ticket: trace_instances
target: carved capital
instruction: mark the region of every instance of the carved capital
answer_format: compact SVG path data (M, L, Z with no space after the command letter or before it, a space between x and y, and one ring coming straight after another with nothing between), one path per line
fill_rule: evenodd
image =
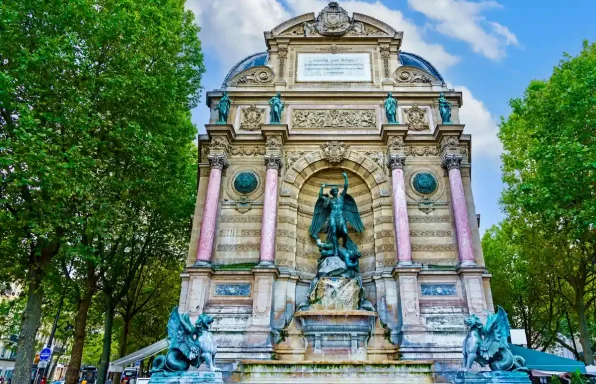
M401 169L405 166L405 162L406 158L404 155L398 154L392 154L388 156L388 160L387 165L390 169Z
M282 168L283 164L282 159L278 156L270 155L266 155L264 158L266 169L275 169L278 171Z
M448 154L443 157L442 162L443 168L444 166L447 170L456 169L460 169L463 157L460 155L450 154Z
M228 160L227 155L223 154L210 154L208 157L209 164L211 169L217 169L224 170L227 168L229 164Z

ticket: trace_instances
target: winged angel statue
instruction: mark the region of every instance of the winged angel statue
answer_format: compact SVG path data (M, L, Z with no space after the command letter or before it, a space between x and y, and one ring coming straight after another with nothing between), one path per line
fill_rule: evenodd
M201 314L193 325L191 321L188 313L179 314L176 306L172 311L167 325L168 335L170 343L168 351L165 355L159 355L154 359L151 374L160 373L167 376L179 375L188 370L192 366L198 368L204 361L210 370L216 372L220 371L214 364L216 347L209 328L214 319L207 314Z
M465 321L466 326L470 329L464 341L463 349L464 365L465 370L471 369L475 361L482 366L488 365L492 371L529 371L525 366L525 361L521 356L513 355L508 344L508 338L510 334L510 326L507 314L502 307L498 306L497 314L489 315L486 322L483 326L478 316L474 315L469 316Z
M359 233L364 231L364 226L361 220L356 203L353 197L347 193L348 189L348 179L347 174L343 171L344 183L344 187L340 195L337 186L333 185L330 191L331 196L324 194L324 188L329 185L322 184L320 190L318 199L315 205L313 219L309 230L310 236L316 240L320 248L321 242L318 235L322 228L327 223L325 231L327 236L325 241L331 244L332 256L341 256L341 249L339 240L341 239L343 247L349 251L353 252L357 251L357 245L349 238L347 224L350 223L354 228Z

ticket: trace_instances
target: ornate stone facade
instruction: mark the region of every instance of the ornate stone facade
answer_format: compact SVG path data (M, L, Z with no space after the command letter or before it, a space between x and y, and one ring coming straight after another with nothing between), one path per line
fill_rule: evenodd
M218 364L229 372L243 359L270 360L272 356L303 361L307 348L291 328L298 304L304 301L318 266L319 250L309 231L322 183L343 188L343 172L350 178L349 193L357 205L364 229L359 233L349 224L348 233L361 252L359 262L364 296L374 305L380 329L372 328L371 341L380 334L382 348L358 346L370 361L396 360L397 346L403 359L429 359L447 366L460 357L455 351L465 333L461 320L464 315L491 310L490 276L485 271L470 181L470 136L465 134L458 118L463 94L449 90L437 70L424 59L400 50L404 34L377 19L357 13L351 15L333 2L322 11L300 15L265 33L267 52L250 56L233 67L224 81L224 89L207 92L207 103L212 111L226 91L232 102L227 124L216 124L215 114L206 125L207 134L199 138L201 163L188 262L182 277L181 309L214 316L213 333L221 344ZM439 113L436 101L442 91L452 107L452 125L434 124ZM383 101L390 91L398 102L395 124L384 124ZM269 100L279 92L285 105L279 123L269 124ZM307 71L325 73L320 81L299 81ZM350 65L333 67L336 60L345 60Z

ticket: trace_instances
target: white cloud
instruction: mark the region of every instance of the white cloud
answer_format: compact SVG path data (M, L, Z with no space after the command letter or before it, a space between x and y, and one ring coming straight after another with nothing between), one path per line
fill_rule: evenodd
M487 21L482 13L491 9L499 9L503 7L496 1L486 1L476 2L461 0L408 0L408 4L415 10L422 13L427 17L435 22L434 28L440 33L470 44L474 52L479 53L492 60L498 60L506 56L505 47L509 45L518 45L518 41L515 35L506 27L494 21Z
M225 4L221 1L209 0L187 0L186 7L194 12L198 24L201 28L200 37L205 48L214 52L222 65L227 66L226 70L248 55L267 50L264 41L263 32L272 28L292 17L277 0L236 0Z
M343 0L340 4L350 15L354 12L369 15L382 21L390 25L398 31L403 31L404 35L402 49L420 55L429 61L441 71L445 71L459 61L459 58L447 52L442 45L430 43L424 40L422 28L418 26L412 21L406 18L401 11L389 8L379 1L371 3L355 0ZM326 6L328 2L319 0L286 0L289 6L296 15L312 12L316 14Z
M460 121L465 125L464 133L472 134L472 151L473 161L482 158L494 160L498 160L502 150L502 146L497 136L498 130L496 119L490 112L482 101L476 99L468 88L464 86L453 86L455 90L462 92L463 101L463 105L459 112Z

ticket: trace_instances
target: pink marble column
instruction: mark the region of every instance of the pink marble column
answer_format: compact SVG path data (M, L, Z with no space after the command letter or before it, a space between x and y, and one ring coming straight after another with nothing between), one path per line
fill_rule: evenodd
M267 168L266 177L262 221L260 251L260 264L274 264L275 256L275 246L276 234L277 212L278 178L279 170L281 167L281 160L279 157L269 156L264 159Z
M397 257L398 265L408 265L412 264L412 256L408 215L403 168L405 163L405 156L401 155L390 155L389 160L389 165L392 170L393 204L394 206L394 219L395 231L397 239Z
M460 168L462 157L458 155L451 154L444 157L443 164L448 169L454 219L455 223L457 238L460 261L460 266L475 266L475 258L473 248L470 226L469 227L467 208Z
M209 158L211 167L203 211L201 223L201 227L198 244L198 249L196 259L196 264L201 265L209 264L212 256L215 236L217 213L219 205L219 199L221 184L223 170L227 165L227 158L223 155L218 155Z

